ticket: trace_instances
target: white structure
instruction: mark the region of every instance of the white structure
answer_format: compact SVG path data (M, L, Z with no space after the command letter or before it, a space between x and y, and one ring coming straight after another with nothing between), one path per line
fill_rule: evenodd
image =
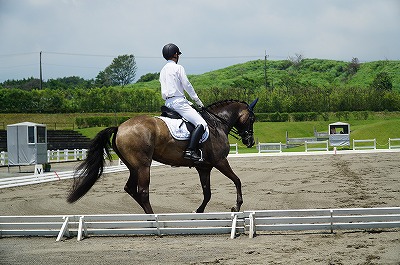
M28 122L16 123L18 124L7 125L7 141L8 163L9 166L18 165L25 165L42 164L47 163L47 130L45 125Z
M329 136L329 145L332 146L350 146L350 124L341 122L337 122L335 123L329 124L328 132Z

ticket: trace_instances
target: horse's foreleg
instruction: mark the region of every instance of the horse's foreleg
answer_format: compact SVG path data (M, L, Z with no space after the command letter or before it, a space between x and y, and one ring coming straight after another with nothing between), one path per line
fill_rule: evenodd
M204 196L203 201L199 208L195 211L198 213L203 213L206 206L209 201L210 201L211 197L210 178L210 173L212 168L208 168L196 167L197 172L198 171L200 178L201 186L202 184L203 196Z
M152 214L153 212L152 208L149 201L149 194L150 172L150 167L145 167L137 170L131 170L131 174L126 184L124 189L143 209L147 214Z
M231 168L227 159L223 159L225 160L220 161L215 167L223 174L233 181L236 187L237 195L236 205L231 208L231 212L236 212L240 211L241 206L243 203L242 193L241 186L241 182L237 175L235 174Z

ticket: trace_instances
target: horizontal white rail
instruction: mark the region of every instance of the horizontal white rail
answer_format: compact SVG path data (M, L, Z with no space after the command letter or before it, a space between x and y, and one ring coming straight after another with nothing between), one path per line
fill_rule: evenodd
M72 150L66 149L62 150L47 150L47 161L48 163L53 162L59 162L74 161L83 160L86 158L87 154L87 149L74 149ZM5 166L3 165L8 165L8 153L4 151L0 152L0 165Z
M368 149L376 149L376 139L357 140L353 139L353 150ZM358 145L360 146L355 145L358 143L373 143L373 145Z
M47 161L48 163L52 162L71 161L84 160L86 157L87 153L87 149L75 149L71 150L65 149L63 150L48 150L47 153Z
M257 150L258 148L258 153L259 153L266 152L264 153L273 152L277 152L281 153L282 151L282 143L280 142L278 143L258 143Z
M238 144L236 143L234 144L230 144L230 153L238 154Z
M400 149L400 138L389 138L388 142L389 146L389 149ZM395 141L398 144L394 144Z
M321 209L299 210L273 210L261 211L245 212L246 218L245 222L246 230L249 231L249 237L252 238L257 232L264 231L285 231L289 230L293 231L312 230L328 230L332 232L335 230L344 229L348 230L355 229L391 228L400 227L400 207L389 207L387 208L359 208L337 209Z
M63 172L52 172L41 174L32 175L17 177L0 178L0 189L27 185L43 183L53 181L65 179L69 179L74 177L74 171L67 171ZM122 165L123 166L113 166L105 167L104 173L111 173L123 171L128 170L126 166Z
M235 212L209 213L147 214L125 214L53 216L0 216L0 237L11 236L57 236L56 242L65 237L77 236L78 242L85 237L99 235L113 236L140 235L172 235L195 234L229 234L232 239L238 234L248 233L250 238L263 231L280 231L327 230L331 232L341 229L350 230L357 229L400 228L400 207L387 207L385 208L362 208L328 209L275 210Z
M56 241L60 241L63 237L77 236L78 241L90 235L153 235L173 235L196 234L230 234L232 239L239 233L244 233L244 218L243 213L225 212L223 213L194 213L172 214L137 214L103 215L45 216L0 216L0 236L57 236Z
M0 178L0 189L27 185L36 184L54 181L73 178L75 175L75 171L71 171L57 172L53 171L48 173L29 175L28 176L14 177ZM104 168L104 173L115 173L125 171L129 169L123 164L120 164L115 166L108 166ZM163 164L157 162L153 162L151 166L159 166Z
M312 151L329 151L328 144L329 141L327 140L323 140L325 141L305 141L305 152ZM310 145L312 146L314 147L310 147Z

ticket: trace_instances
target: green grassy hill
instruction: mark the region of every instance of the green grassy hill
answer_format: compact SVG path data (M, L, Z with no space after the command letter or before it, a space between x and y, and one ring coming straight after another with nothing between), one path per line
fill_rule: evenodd
M270 86L280 86L284 85L282 80L286 78L295 76L301 83L308 84L315 86L346 86L369 87L372 82L378 73L384 72L388 73L392 80L394 90L400 91L400 61L379 61L360 63L360 69L353 75L349 76L347 69L350 62L318 59L303 59L299 66L294 66L287 60L267 61L267 78ZM225 68L198 75L189 75L189 78L194 86L199 89L214 87L220 87L224 88L232 86L238 79L244 78L254 81L256 85L261 86L265 85L264 78L264 60L256 60L234 65ZM144 88L159 89L159 84L158 80L151 80L153 81L136 83L128 86L134 88Z
M347 70L349 62L317 59L304 59L299 66L291 65L287 60L273 61L267 61L267 79L270 86L283 86L285 79L295 77L301 83L319 87L324 86L344 86L369 87L372 82L378 73L384 72L388 73L392 80L394 90L400 91L400 61L381 61L361 63L358 71L353 75L349 75ZM256 60L240 64L235 65L222 69L198 75L193 75L189 77L194 86L199 88L220 87L229 87L237 80L241 78L246 78L253 81L257 84L264 85L264 60Z

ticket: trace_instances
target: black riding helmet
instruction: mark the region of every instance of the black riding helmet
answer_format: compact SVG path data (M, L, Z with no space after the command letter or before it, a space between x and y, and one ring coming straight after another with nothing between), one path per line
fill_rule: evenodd
M163 57L167 60L171 59L175 54L179 54L178 55L182 54L179 49L175 44L171 43L169 43L164 46L162 50Z

